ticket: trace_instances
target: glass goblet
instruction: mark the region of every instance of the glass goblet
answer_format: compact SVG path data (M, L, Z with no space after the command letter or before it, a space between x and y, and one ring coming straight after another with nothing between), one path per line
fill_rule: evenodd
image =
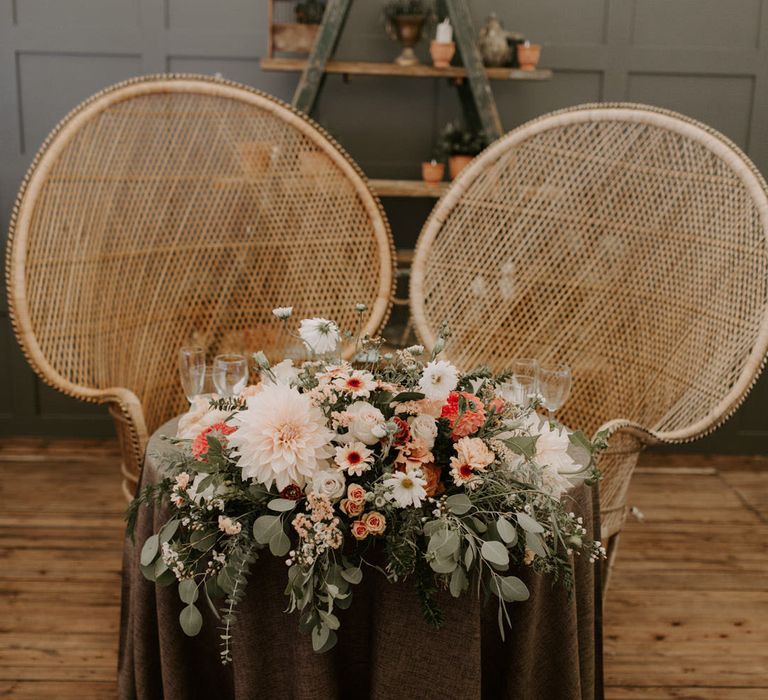
M520 398L520 405L527 405L538 396L539 390L539 364L537 360L530 358L518 358L513 361L511 366L512 374L509 382L515 387L514 391Z
M550 421L554 420L554 413L564 405L570 393L572 381L571 369L566 365L556 365L551 367L541 367L539 377L539 391L542 398L542 404L548 411Z
M189 402L192 403L195 397L203 393L203 388L205 377L205 351L202 347L196 346L186 346L179 349L179 370L180 380L185 394Z
M214 358L213 369L213 381L218 392L221 396L228 397L239 395L247 385L249 375L247 359L241 354L230 353L218 355Z

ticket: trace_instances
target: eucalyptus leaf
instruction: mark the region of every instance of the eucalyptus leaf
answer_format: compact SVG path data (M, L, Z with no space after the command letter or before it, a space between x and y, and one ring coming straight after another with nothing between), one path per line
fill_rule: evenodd
M313 627L311 635L313 649L317 652L319 652L328 640L330 634L330 630L326 624L322 623Z
M458 562L452 558L437 558L430 561L430 566L432 570L439 574L445 574L452 573L458 565Z
M158 587L165 587L169 586L177 581L175 574L169 569L161 574L155 578L155 582Z
M361 568L349 568L342 570L341 575L345 580L352 584L358 585L362 581L363 575Z
M330 630L336 630L340 628L340 623L337 617L332 613L324 611L319 611L319 615L322 620L325 624Z
M456 515L462 515L468 512L472 507L472 503L466 494L460 493L451 496L446 499L446 505L449 509L452 512Z
M542 538L537 533L526 532L525 536L526 546L527 547L532 550L539 556L546 557L548 553L546 546Z
M432 535L440 530L446 529L446 524L444 520L436 519L438 520L431 520L427 522L423 525L423 531L424 535L428 536Z
M484 541L481 550L481 554L484 559L492 564L502 567L508 566L509 562L509 553L506 547L501 542L495 541Z
M593 451L593 447L592 443L586 435L580 430L577 430L569 434L569 438L571 443L576 446L582 448L586 450L591 454Z
M353 596L350 594L343 598L338 598L334 600L334 603L337 608L345 610L349 608L352 602Z
M515 436L503 440L504 444L508 446L512 451L525 457L531 459L535 455L538 436Z
M286 555L290 549L290 540L281 527L272 536L269 541L269 549L272 554L277 557L282 557Z
M496 522L496 530L503 541L509 546L514 545L517 540L517 530L507 519L502 516L500 516Z
M179 596L183 603L190 604L194 603L198 597L198 588L193 579L184 579L179 584Z
M154 582L156 581L156 565L152 563L147 565L140 564L139 568L143 576L148 580Z
M268 544L275 533L281 528L281 524L279 516L269 515L265 515L256 519L253 526L253 535L257 543L264 545Z
M474 547L470 545L467 548L464 554L464 564L465 568L469 571L471 569L474 559L475 554Z
M191 637L195 636L200 632L203 623L203 619L201 614L197 607L193 604L189 604L182 609L179 618L181 627L184 633Z
M523 512L517 512L515 515L520 526L528 532L535 533L540 533L544 532L544 527L530 516Z
M331 598L335 598L335 597L339 596L340 592L339 588L333 584L327 584L326 587L327 591Z
M178 529L180 523L180 519L172 519L167 522L160 530L158 534L159 536L160 543L165 543L169 541L174 535Z
M515 576L508 576L496 578L496 592L499 597L508 602L526 601L530 595L528 588L522 580Z
M216 533L212 532L204 533L206 532L195 530L190 536L190 543L194 549L204 552L210 550L215 545L216 539Z
M449 589L452 596L458 598L468 585L468 580L464 571L460 566L457 566L453 572L450 580Z
M281 498L277 498L269 501L268 506L269 509L278 512L285 512L293 510L296 507L297 501L293 500L285 499Z
M487 527L484 522L477 517L473 516L470 516L464 521L468 524L474 529L477 534L483 534L487 531Z
M325 643L316 653L324 653L328 651L334 647L337 643L338 639L336 632L330 631L327 639Z
M434 553L436 557L441 558L453 557L457 555L460 547L460 539L456 531L452 530L442 530L431 536L427 548L427 553Z
M147 539L142 548L140 559L141 564L144 566L149 566L153 561L157 555L159 550L159 538L157 534L154 534Z
M162 558L163 557L158 557L154 563L154 574L156 578L160 576L168 570L168 567L166 563Z
M226 593L231 595L234 590L234 580L232 572L229 566L224 566L219 572L217 578L217 584L220 589Z

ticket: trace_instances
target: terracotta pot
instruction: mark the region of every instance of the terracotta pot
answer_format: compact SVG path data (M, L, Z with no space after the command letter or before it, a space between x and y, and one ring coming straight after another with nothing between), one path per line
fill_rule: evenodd
M430 53L435 67L442 68L448 68L455 53L455 43L453 42L445 43L432 40L430 44Z
M517 44L517 55L520 68L524 70L535 70L540 59L541 49L541 45L535 44L530 44L527 46L523 44Z
M468 155L451 155L449 158L449 171L452 180L456 178L463 169L473 160L474 156Z
M430 183L437 183L442 181L445 173L445 164L442 162L433 161L429 162L423 162L421 166L422 168L422 177L425 182Z

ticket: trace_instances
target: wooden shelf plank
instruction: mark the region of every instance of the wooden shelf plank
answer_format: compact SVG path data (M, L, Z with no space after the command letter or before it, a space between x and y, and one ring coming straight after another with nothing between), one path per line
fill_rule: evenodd
M406 197L439 198L446 192L450 184L449 182L431 183L424 182L423 180L401 180L371 179L369 182L372 188L379 197Z
M420 64L413 66L401 66L394 63L377 62L329 61L326 66L326 73L353 75L369 75L432 78L466 78L466 70L459 66L451 66L447 68L437 68L428 64ZM550 69L523 70L515 68L486 68L486 73L490 79L505 80L527 80L538 81L549 80L554 76ZM286 58L262 58L260 62L262 70L289 72L302 72L306 64L306 59Z

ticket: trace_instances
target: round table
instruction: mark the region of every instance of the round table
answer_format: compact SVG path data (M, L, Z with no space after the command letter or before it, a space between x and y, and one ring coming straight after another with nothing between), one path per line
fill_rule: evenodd
M338 613L342 623L337 646L327 654L314 654L309 638L299 632L297 616L285 613L286 565L266 552L254 564L234 632L232 665L220 665L217 619L206 609L203 631L194 639L184 635L177 620L182 607L176 586L161 588L146 580L138 570L141 545L163 522L167 514L150 506L140 510L134 540L125 539L119 666L120 698L211 699L315 699L490 698L571 699L602 698L600 567L589 563L585 556L574 558L575 583L573 593L522 566L512 572L524 580L530 590L530 600L510 607L511 626L503 642L497 626L497 601L493 597L486 604L470 592L455 600L447 591L438 595L446 621L438 631L424 621L412 582L390 583L378 572L367 570L362 583L354 587L352 607ZM590 533L599 538L597 490L581 484L566 495ZM175 435L177 418L161 427L149 442L140 488L158 479L158 454L174 448L159 436Z

